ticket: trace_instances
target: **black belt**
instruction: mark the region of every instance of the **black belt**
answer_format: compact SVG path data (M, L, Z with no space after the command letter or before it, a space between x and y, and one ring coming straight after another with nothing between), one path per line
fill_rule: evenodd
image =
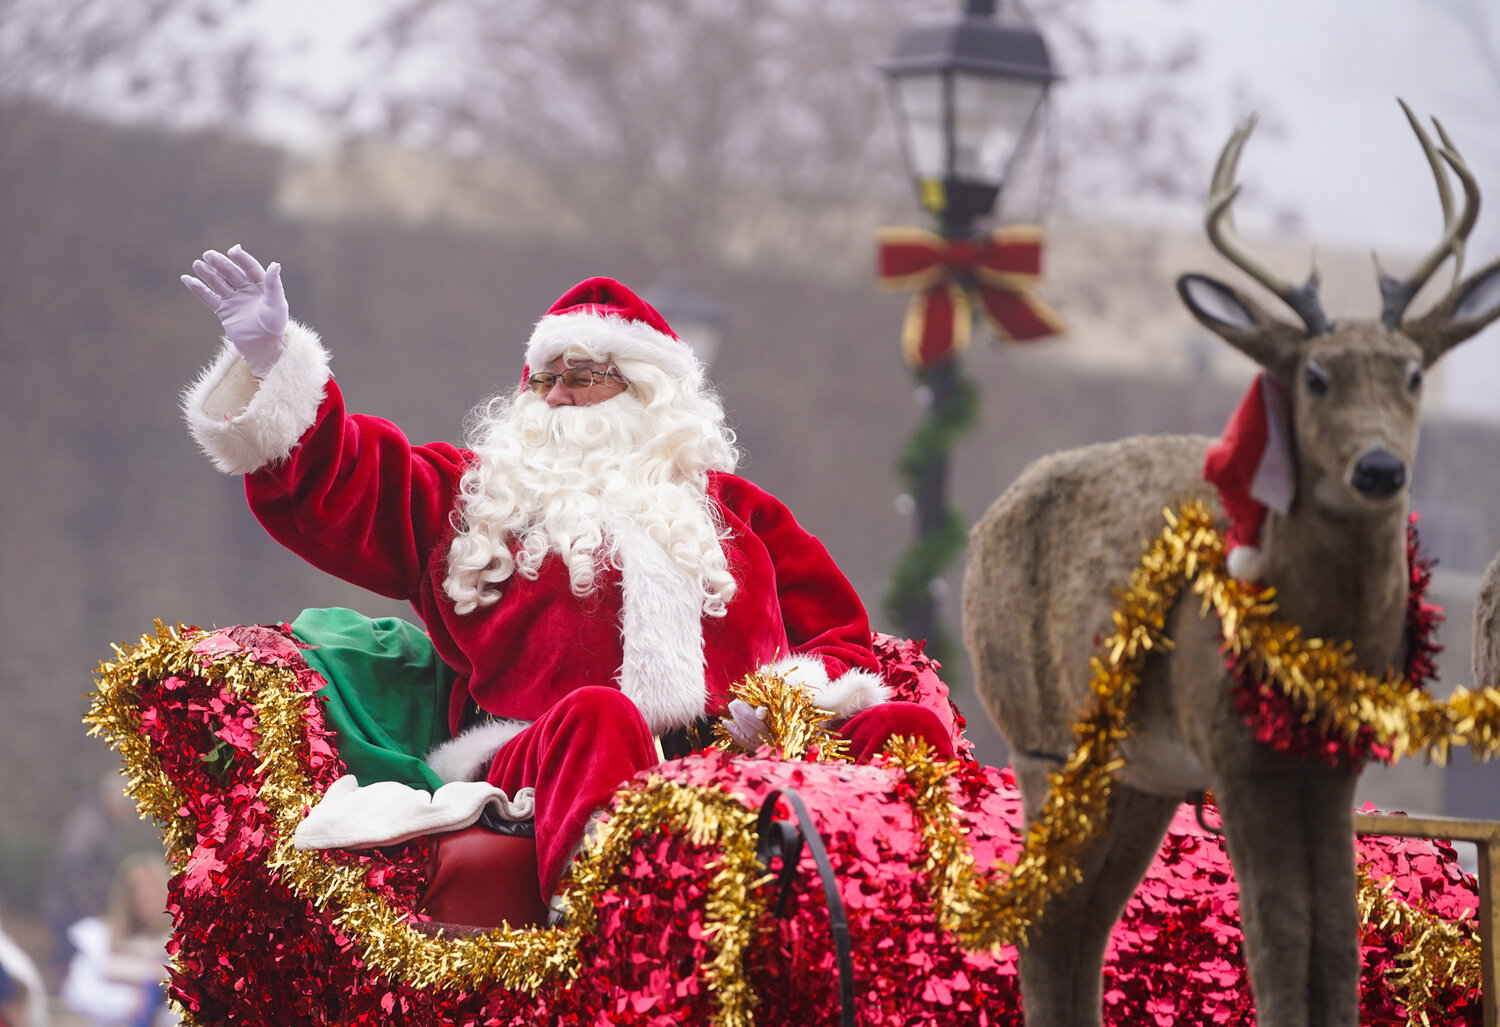
M535 839L535 822L533 817L523 820L509 820L495 813L493 805L486 803L476 824L498 834Z
M680 758L702 749L711 746L715 743L714 727L717 718L703 716L687 725L671 729L658 735L657 739L661 747L664 759Z

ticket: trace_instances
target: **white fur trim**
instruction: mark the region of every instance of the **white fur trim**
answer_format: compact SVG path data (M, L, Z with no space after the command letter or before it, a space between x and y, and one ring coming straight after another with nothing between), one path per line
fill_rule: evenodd
M635 359L657 366L677 378L692 379L697 373L699 362L687 344L641 322L628 320L618 314L600 315L582 312L544 316L536 325L527 345L525 362L532 371L542 370L552 360L566 353L577 344L614 358Z
M626 529L618 537L622 574L622 603L621 622L623 658L618 680L623 693L637 705L653 735L688 723L703 714L707 697L705 680L702 623L702 597L696 582L671 560L663 549L643 531Z
M257 379L227 340L216 359L183 393L181 408L193 438L221 471L231 474L247 474L285 458L316 419L330 374L328 355L314 330L294 322L288 325L283 351L264 379Z
M1241 545L1231 548L1226 557L1226 568L1233 577L1248 582L1259 581L1263 576L1263 553L1260 547Z
M444 782L470 782L483 780L496 753L527 726L530 722L511 719L494 719L477 724L455 737L434 747L426 756L426 763Z
M820 658L803 654L779 658L764 668L766 673L780 678L788 684L801 687L810 697L827 688L830 680L825 666Z
M888 690L879 676L871 672L859 669L851 669L836 679L830 679L821 658L808 654L794 655L777 660L768 668L769 672L792 684L802 687L818 707L843 718L887 701L889 697Z
M1295 495L1295 468L1291 445L1291 423L1290 398L1287 388L1270 375L1263 373L1261 396L1267 431L1266 443L1249 488L1251 497L1282 516L1288 513Z
M298 849L364 848L395 844L417 837L462 829L476 823L487 807L493 807L499 816L508 821L524 821L534 816L534 788L523 788L512 800L503 790L483 782L451 782L431 793L392 781L380 781L361 788L353 775L345 775L334 782L296 829L293 845Z
M856 668L831 681L826 689L814 694L814 701L819 708L826 709L840 717L847 717L866 709L888 701L889 695L887 688L879 676L871 672Z

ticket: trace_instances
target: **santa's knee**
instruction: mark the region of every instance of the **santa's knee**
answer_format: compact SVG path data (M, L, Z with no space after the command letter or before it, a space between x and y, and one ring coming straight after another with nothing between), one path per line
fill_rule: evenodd
M622 719L640 721L644 727L644 721L634 702L618 689L607 686L592 685L576 688L558 700L554 708L560 716L578 721Z
M586 686L574 690L558 701L550 714L554 724L553 733L600 740L613 740L628 747L655 749L651 734L641 713L633 701L618 689L606 686Z
M869 708L854 715L843 727L842 733L849 740L853 759L864 762L881 752L890 740L897 737L925 742L938 759L955 759L955 750L951 733L936 712L918 703L902 701L893 701Z

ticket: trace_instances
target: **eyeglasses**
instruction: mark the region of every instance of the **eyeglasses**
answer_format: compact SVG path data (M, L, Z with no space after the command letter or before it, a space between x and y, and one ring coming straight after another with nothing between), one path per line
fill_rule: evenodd
M528 387L536 394L546 394L559 379L570 389L581 389L593 387L599 378L614 378L628 385L628 381L621 375L613 371L598 371L588 367L571 367L560 373L544 372L531 373L527 380Z

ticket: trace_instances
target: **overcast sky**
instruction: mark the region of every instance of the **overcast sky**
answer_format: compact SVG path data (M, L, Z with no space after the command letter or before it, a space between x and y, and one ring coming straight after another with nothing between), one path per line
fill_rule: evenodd
M1489 0L1257 0L1253 4L1190 0L1170 5L1113 0L1098 11L1110 33L1147 33L1196 28L1206 50L1197 75L1228 132L1237 114L1232 101L1232 82L1242 80L1267 99L1284 134L1278 139L1258 134L1241 161L1242 178L1255 181L1266 193L1299 205L1309 237L1331 245L1426 248L1440 220L1431 174L1395 100L1403 97L1417 113L1442 119L1484 187L1500 195L1500 139L1495 128L1500 110L1500 79L1485 70L1481 47L1469 39L1455 10L1493 6ZM1500 223L1488 234L1500 239ZM1213 150L1223 139L1204 141Z
M1257 0L1253 3L1191 0L1168 6L1134 0L1113 0L1100 6L1107 32L1159 32L1195 27L1205 44L1200 86L1224 127L1220 137L1203 141L1209 151L1217 150L1242 112L1234 107L1233 81L1247 82L1270 103L1280 136L1258 131L1241 158L1240 180L1254 183L1266 199L1293 206L1303 219L1295 235L1311 245L1379 250L1390 270L1402 269L1401 254L1419 254L1435 243L1442 218L1430 169L1395 100L1400 96L1419 116L1440 118L1490 199L1470 240L1465 269L1476 269L1500 253L1500 75L1488 64L1497 30L1494 0ZM1440 378L1444 405L1472 416L1500 420L1500 329L1492 328L1445 358ZM1240 224L1244 235L1269 228L1245 217ZM1477 20L1465 21L1465 11L1478 12Z

